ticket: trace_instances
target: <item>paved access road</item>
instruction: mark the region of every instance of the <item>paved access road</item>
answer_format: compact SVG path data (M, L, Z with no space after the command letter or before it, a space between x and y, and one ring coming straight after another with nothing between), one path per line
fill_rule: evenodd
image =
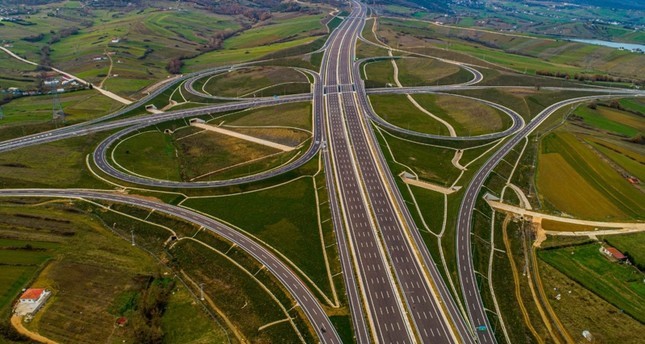
M296 301L310 322L320 340L325 343L342 343L334 327L316 297L292 270L270 251L233 228L211 218L190 210L169 204L153 201L140 197L96 190L74 189L0 189L0 197L31 197L85 199L99 200L124 204L143 208L175 217L203 227L239 246L261 263L279 280Z

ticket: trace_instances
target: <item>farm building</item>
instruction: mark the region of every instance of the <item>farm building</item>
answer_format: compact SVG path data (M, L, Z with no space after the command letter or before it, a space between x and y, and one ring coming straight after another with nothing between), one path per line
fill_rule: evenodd
M612 258L619 261L623 261L627 260L627 257L617 249L613 247L609 246L602 246L600 250L602 253L608 257Z
M32 315L37 312L40 307L44 304L47 299L51 294L51 291L41 288L31 288L24 291L20 297L14 311L18 315Z

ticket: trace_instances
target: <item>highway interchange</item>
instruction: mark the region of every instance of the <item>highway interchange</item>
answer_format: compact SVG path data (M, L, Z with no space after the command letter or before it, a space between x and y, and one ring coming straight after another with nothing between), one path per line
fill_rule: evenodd
M352 12L330 36L325 44L320 74L309 71L314 79L312 93L278 97L246 99L226 98L229 102L191 109L117 119L131 110L144 105L170 87L185 80L189 92L195 80L243 66L226 66L186 75L133 104L107 116L76 125L6 141L0 143L1 152L93 133L124 128L102 141L93 153L93 160L98 168L111 177L134 184L159 188L205 188L246 183L276 176L301 166L318 154L322 154L332 216L355 336L358 343L492 343L496 341L487 318L475 276L470 238L472 216L477 198L487 177L505 155L555 111L570 104L600 97L590 96L566 100L549 106L527 124L516 112L490 101L476 99L511 116L512 126L500 132L470 137L451 137L421 133L394 126L377 115L370 106L367 94L410 94L481 88L474 85L483 78L475 68L463 66L473 73L473 80L459 85L365 90L354 54L356 41L364 25L366 6L352 1ZM135 176L114 168L109 162L108 153L115 143L136 131L165 121L299 101L313 101L313 133L310 144L304 153L280 167L257 174L229 180L202 182L179 182ZM487 140L510 137L477 172L466 189L458 215L456 246L459 278L466 314L460 311L455 298L448 290L402 198L373 132L372 122L392 131L416 137L452 140ZM340 343L339 337L319 302L297 275L272 252L243 234L213 219L184 208L126 195L94 190L60 189L1 189L1 197L54 197L101 200L122 203L159 211L205 227L239 246L268 268L286 288L302 309L321 342ZM643 95L631 90L593 89L611 95ZM478 326L484 326L487 330L477 331Z

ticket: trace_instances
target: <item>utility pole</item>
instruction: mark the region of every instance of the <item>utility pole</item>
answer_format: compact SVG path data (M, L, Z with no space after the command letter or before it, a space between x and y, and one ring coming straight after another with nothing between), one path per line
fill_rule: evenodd
M131 230L131 245L134 246L135 246L135 243L134 230Z
M4 115L2 106L0 106L0 120L4 119Z
M200 283L199 285L200 289L200 300L203 301L205 300L204 296L204 292L203 289L204 283Z

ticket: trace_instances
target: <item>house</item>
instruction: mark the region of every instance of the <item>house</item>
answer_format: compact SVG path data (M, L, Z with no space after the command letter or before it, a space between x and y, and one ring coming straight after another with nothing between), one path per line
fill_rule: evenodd
M39 303L51 293L47 290L42 288L31 288L29 289L28 289L20 296L19 301L21 303Z
M617 249L613 247L609 246L602 246L600 250L603 254L610 258L612 258L619 261L626 261L627 257Z
M25 290L18 300L14 312L19 316L32 316L43 306L45 302L51 294L51 291L43 288L31 288L26 290Z

